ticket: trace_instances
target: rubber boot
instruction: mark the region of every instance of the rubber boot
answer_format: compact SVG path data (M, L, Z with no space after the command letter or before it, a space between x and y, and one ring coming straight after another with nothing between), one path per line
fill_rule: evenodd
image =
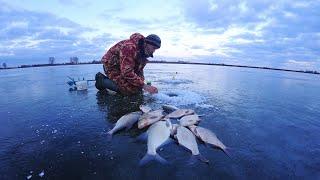
M116 83L111 80L106 76L103 74L99 72L98 72L95 77L96 82L95 85L97 89L101 91L102 90L108 89L116 92L119 92L118 85L117 87Z

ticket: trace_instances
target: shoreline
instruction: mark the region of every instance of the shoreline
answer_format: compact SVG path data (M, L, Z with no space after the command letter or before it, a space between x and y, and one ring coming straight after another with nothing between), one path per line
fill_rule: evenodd
M260 69L272 70L281 71L294 72L312 74L320 74L320 72L315 71L311 71L305 70L307 71L297 70L283 69L279 68L263 67L257 66L237 65L228 64L206 63L186 62L180 61L176 62L160 61L149 61L148 63L168 64L183 64L202 65L220 66L235 67L247 68ZM14 69L25 68L40 67L55 66L74 65L80 65L97 64L101 64L101 62L99 61L95 61L93 62L73 63L68 63L48 64L41 64L27 65L23 65L16 67L14 67L0 68L0 70Z

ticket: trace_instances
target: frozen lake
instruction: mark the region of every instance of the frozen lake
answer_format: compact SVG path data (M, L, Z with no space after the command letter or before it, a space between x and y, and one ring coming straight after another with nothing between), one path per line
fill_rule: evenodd
M320 75L315 75L298 73L240 68L192 65L147 64L144 77L159 89L159 93L152 96L148 94L141 96L127 98L98 93L91 81L87 92L68 91L67 76L78 78L93 79L96 72L102 71L102 65L78 65L4 70L0 71L0 179L25 179L32 174L31 179L37 179L42 171L43 179L316 179L320 177ZM136 141L136 137L142 132L135 127L128 132L122 131L114 135L111 142L107 141L106 133L123 114L138 110L139 104L146 104L157 110L163 104L170 104L182 108L191 108L203 116L200 126L210 129L231 149L231 160L221 151L207 147L199 142L199 149L202 155L211 161L209 165L200 162L192 165L187 164L191 154L176 144L170 144L160 149L159 154L170 162L170 166L153 162L144 167L139 167L138 163L147 151L146 143Z

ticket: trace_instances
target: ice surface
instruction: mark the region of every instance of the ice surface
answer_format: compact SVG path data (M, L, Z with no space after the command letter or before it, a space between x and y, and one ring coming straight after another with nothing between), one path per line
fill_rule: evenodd
M162 103L170 104L178 106L183 105L198 104L204 102L205 98L203 97L199 94L195 92L187 90L176 90L178 91L172 90L174 91L160 92L157 94L153 95L153 98Z

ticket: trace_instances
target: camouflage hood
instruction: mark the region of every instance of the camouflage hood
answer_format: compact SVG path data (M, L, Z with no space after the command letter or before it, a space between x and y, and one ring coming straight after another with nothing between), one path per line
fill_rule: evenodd
M130 36L130 41L131 41L136 45L137 45L138 48L138 43L140 39L144 39L145 37L139 33L135 33Z

